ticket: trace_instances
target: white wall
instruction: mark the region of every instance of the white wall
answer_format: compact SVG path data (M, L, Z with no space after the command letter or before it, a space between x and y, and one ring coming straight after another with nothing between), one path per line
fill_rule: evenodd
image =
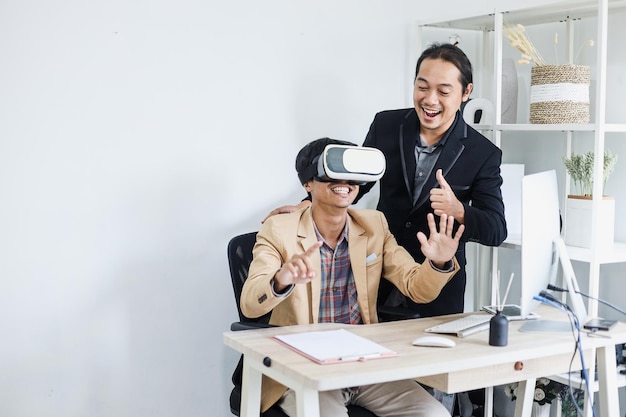
M305 142L326 135L361 142L376 110L405 106L413 22L420 9L414 2L343 1L132 1L84 2L74 1L8 0L0 5L0 335L0 416L227 416L231 374L237 356L222 344L222 334L237 317L226 262L226 243L231 236L258 228L265 213L278 205L294 201L302 195L293 168L295 153Z
M489 11L460 1L450 1L450 7L423 8L414 0L278 1L113 1L93 3L74 1L6 0L0 4L0 302L0 416L228 416L229 377L238 356L222 344L222 334L236 317L226 260L226 243L232 235L257 229L263 216L277 205L294 202L302 195L293 168L294 154L305 142L324 135L361 142L376 111L410 104L410 75L417 53L412 44L415 21L439 14Z

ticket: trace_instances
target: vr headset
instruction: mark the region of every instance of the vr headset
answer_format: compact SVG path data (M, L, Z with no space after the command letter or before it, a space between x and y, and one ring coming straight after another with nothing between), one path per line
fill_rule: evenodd
M384 174L386 167L386 161L382 152L375 148L331 144L326 146L323 152L317 157L313 161L311 165L298 174L300 180L302 184L312 179L323 182L344 181L348 181L358 185L362 185L369 182L374 182L380 179Z

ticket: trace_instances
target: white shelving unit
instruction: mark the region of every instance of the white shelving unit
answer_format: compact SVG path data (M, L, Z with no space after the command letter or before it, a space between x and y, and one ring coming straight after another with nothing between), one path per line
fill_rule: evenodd
M611 132L626 133L626 123L606 123L606 90L608 13L614 11L626 11L626 0L568 0L529 9L513 10L495 10L493 14L476 16L446 21L420 22L418 33L418 42L422 45L421 36L423 28L435 28L476 31L481 32L483 37L483 53L482 62L491 63L492 67L484 69L481 73L489 75L482 81L492 84L491 100L495 105L494 118L490 124L475 126L481 130L490 134L496 145L501 146L503 138L509 132L552 132L565 138L567 157L571 152L572 134L576 132L591 132L594 136L594 151L596 155L604 155L605 134ZM596 83L595 112L591 115L592 123L582 124L501 124L501 88L504 33L503 29L505 16L507 21L529 26L548 23L566 22L569 38L573 37L574 29L572 22L582 19L593 17L597 19L597 56L595 64ZM574 260L589 263L589 294L596 298L599 292L600 264L626 262L626 242L616 242L611 250L601 252L595 249L596 245L592 244L590 249L569 246L570 257ZM598 212L602 183L602 157L595 157L593 212ZM588 309L591 316L597 315L598 311L597 301L590 300ZM515 247L519 245L519 241L513 238L505 242L504 247ZM569 178L563 194L564 198L569 193ZM569 56L573 55L570 41ZM593 224L591 230L597 229Z
M568 0L526 9L521 6L519 10L495 10L492 14L449 20L419 22L418 35L418 45L425 46L424 29L439 28L451 33L456 30L479 32L482 37L482 56L474 63L475 71L482 75L483 90L489 90L483 97L489 97L494 105L493 121L475 127L484 132L499 147L510 132L540 132L553 135L565 141L563 157L571 154L573 135L583 132L593 137L593 148L595 155L592 221L593 241L590 249L569 246L568 251L572 260L588 263L589 269L588 280L590 296L598 298L600 282L600 265L626 262L626 242L615 242L612 249L600 251L597 244L600 231L597 226L597 215L602 193L603 159L605 144L606 133L626 133L626 114L623 118L624 123L606 123L608 17L611 12L626 12L626 0ZM529 26L540 24L565 24L568 41L568 51L569 63L574 59L573 40L577 20L595 18L597 22L595 46L597 55L593 67L595 78L595 96L591 124L501 124L502 94L502 70L504 34L504 21ZM520 237L511 236L501 247L519 249ZM589 299L588 312L590 316L598 316L598 301ZM498 257L498 247L493 250L492 278L496 276ZM563 201L569 192L569 177L566 177ZM626 379L620 378L620 386L626 385ZM492 284L492 298L496 294ZM565 172L564 167L554 167ZM568 380L564 376L560 382Z

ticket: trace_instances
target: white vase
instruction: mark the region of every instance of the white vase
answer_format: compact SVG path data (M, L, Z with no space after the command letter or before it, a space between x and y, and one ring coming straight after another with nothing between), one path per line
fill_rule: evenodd
M550 415L550 406L549 404L541 405L535 402L533 402L531 412L531 417L549 417Z
M508 124L513 124L517 122L518 81L515 60L509 58L502 61L502 93L501 97L502 101L501 116L501 123Z
M575 196L569 195L566 202L565 227L565 243L569 245L586 248L590 248L592 243L591 227L592 217L592 206L593 202L590 197L582 196ZM599 223L598 246L600 250L612 248L614 240L615 206L615 201L613 197L605 196L600 202L600 207L598 215Z
M482 98L474 98L466 102L463 107L462 114L465 122L470 125L483 124L491 123L493 119L493 106L490 100Z

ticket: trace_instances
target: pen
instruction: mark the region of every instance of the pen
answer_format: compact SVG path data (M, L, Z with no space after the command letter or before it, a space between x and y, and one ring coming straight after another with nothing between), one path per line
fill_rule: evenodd
M382 355L382 353L379 352L365 355L352 355L340 357L339 360L344 361L364 361L368 359L376 358L380 358Z

